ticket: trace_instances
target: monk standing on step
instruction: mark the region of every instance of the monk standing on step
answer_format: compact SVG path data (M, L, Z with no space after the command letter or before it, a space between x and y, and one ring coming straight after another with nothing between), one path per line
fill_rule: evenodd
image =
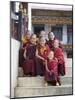
M25 46L24 55L25 61L24 59L23 66L23 70L25 75L35 76L36 72L35 71L35 63L36 49L36 35L34 34L32 34L30 38L30 44L29 44Z
M27 33L22 34L21 43L21 47L19 51L19 65L21 68L24 60L24 56L23 55L25 46L29 44L30 42L30 38L32 33L29 31L25 32Z

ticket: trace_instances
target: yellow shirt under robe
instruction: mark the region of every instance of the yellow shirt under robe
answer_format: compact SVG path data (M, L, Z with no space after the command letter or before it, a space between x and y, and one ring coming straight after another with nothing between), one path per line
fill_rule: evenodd
M22 45L26 43L27 42L25 34L22 34L22 39L21 37Z

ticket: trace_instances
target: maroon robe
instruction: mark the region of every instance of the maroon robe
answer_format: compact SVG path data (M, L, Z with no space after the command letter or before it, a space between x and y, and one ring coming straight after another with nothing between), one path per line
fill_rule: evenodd
M58 73L62 75L65 75L65 65L64 56L61 48L55 48L54 51L54 55L58 60Z
M23 52L24 54L24 49L22 48L20 48L19 53L19 67L23 67L22 66L24 59Z
M20 49L19 52L19 67L22 67L24 60L24 55L23 57L24 52L24 48L30 44L30 41L28 41L24 44L23 45Z
M40 60L42 59L36 58L36 71L37 75L39 75L43 76L45 71L45 66L44 61ZM45 59L47 59L48 55L50 51L49 46L48 47L47 43L43 49L40 45L36 48L38 49L38 54Z
M53 82L58 80L58 74L57 63L58 62L54 59L51 60L47 62L47 67L49 71L49 73L46 68L45 70L45 80L49 82Z
M23 44L23 48L27 47L26 46L30 44L30 40L27 40L26 43Z
M26 58L23 63L23 68L24 74L29 75L35 75L36 74L35 69L35 60L36 56L35 58L36 50L36 46L32 44L30 44L26 46Z
M54 38L54 40L48 40L50 41L46 41L46 42L51 50L54 50L54 41L55 39L56 40L58 39ZM62 45L59 40L59 47L62 49L63 46Z

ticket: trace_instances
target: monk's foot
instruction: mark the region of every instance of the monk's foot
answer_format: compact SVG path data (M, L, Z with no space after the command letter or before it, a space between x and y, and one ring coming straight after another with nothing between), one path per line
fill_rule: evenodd
M31 75L26 75L26 77L31 77Z
M40 76L45 76L42 74L40 74Z
M61 85L61 81L58 81L59 85Z
M26 77L25 73L23 76L24 77Z
M47 81L46 80L44 84L46 88L48 85Z
M59 82L56 82L56 86L60 86Z

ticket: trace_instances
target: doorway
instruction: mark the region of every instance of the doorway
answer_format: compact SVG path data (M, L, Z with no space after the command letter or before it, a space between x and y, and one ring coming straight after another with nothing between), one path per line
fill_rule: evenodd
M39 25L33 25L34 31L34 33L38 36L40 32L40 31L44 30L44 25L43 24L41 25L37 24Z

